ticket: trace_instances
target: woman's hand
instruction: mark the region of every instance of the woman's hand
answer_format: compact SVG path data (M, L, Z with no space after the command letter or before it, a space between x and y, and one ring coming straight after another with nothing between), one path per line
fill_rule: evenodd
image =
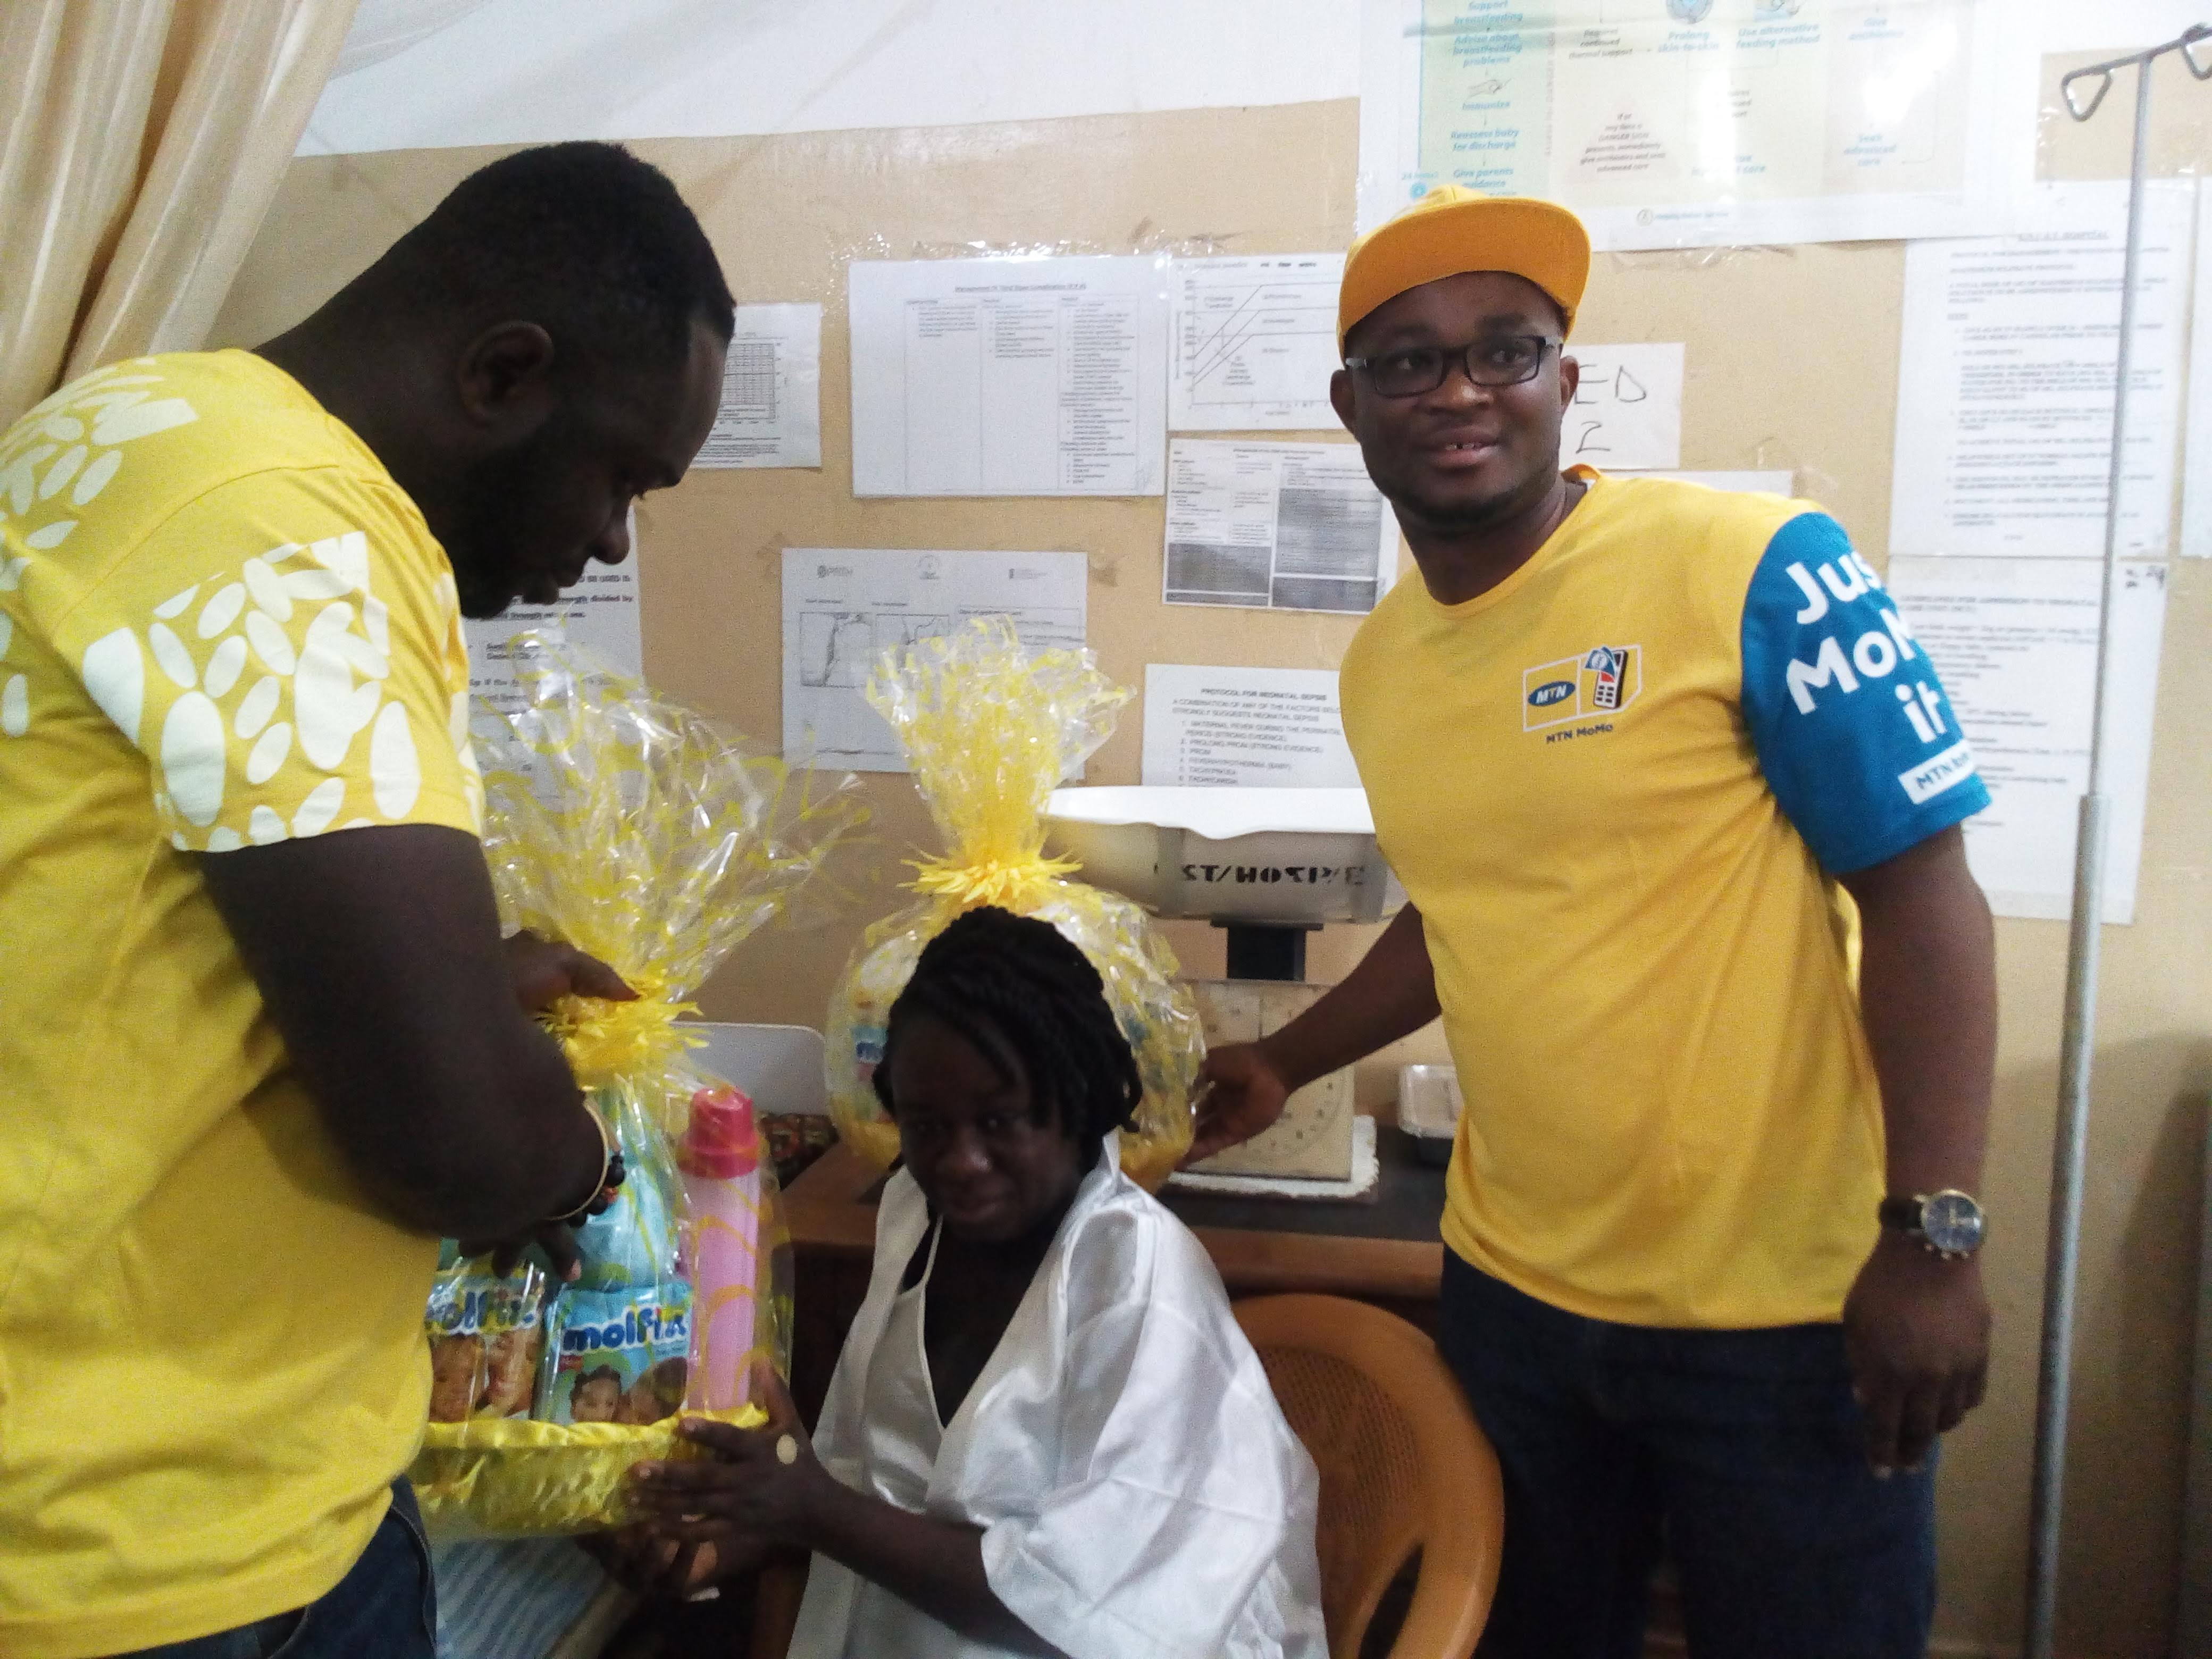
M713 1454L709 1459L641 1463L632 1471L631 1500L641 1520L660 1538L687 1543L812 1546L810 1533L821 1498L837 1484L819 1464L787 1393L771 1366L761 1361L754 1371L755 1397L769 1413L769 1425L752 1431L690 1418L680 1422L678 1434Z
M769 1426L750 1431L691 1419L678 1425L684 1437L712 1451L712 1461L673 1461L638 1466L632 1477L634 1504L653 1533L684 1544L712 1542L720 1552L794 1545L828 1556L965 1636L1019 1652L1065 1659L999 1600L982 1563L981 1527L909 1511L842 1486L818 1463L781 1382L764 1364L755 1373L755 1396L770 1413Z
M641 1596L687 1600L708 1598L715 1583L743 1569L744 1563L726 1559L714 1543L687 1544L665 1538L640 1524L609 1532L580 1535L576 1541L623 1587Z

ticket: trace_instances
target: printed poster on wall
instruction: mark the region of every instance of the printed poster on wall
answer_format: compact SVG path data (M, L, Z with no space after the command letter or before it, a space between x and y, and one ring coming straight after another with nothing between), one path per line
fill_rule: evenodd
M2015 0L1364 0L1358 228L1369 229L1442 184L1561 202L1583 217L1598 249L1684 247L1981 234L2004 230L2034 167L2036 31Z

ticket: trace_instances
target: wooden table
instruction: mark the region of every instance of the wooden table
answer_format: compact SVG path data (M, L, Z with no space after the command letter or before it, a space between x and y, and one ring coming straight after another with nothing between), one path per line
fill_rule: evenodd
M1203 1196L1170 1190L1163 1200L1192 1230L1215 1263L1232 1297L1293 1291L1328 1293L1375 1304L1432 1331L1443 1259L1437 1228L1443 1201L1443 1171L1415 1163L1409 1138L1387 1125L1377 1131L1382 1175L1379 1197L1370 1204ZM841 1143L800 1175L783 1196L797 1268L793 1387L795 1401L811 1424L852 1318L865 1296L873 1249L878 1172Z

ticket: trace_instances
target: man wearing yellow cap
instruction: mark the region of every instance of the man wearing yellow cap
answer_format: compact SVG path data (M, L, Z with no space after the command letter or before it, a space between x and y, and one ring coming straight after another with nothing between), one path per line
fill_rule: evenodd
M1663 1527L1695 1656L1920 1656L1933 1607L1933 1447L1982 1395L1990 1319L1974 1251L1996 1020L1991 927L1958 826L1989 800L1930 662L1838 524L1806 502L1559 467L1559 427L1577 375L1565 349L1590 263L1583 227L1557 205L1442 189L1354 245L1343 282L1334 404L1400 520L1420 572L1378 604L1342 664L1343 718L1385 852L1411 900L1346 981L1279 1034L1211 1056L1197 1156L1258 1131L1297 1086L1442 1016L1467 1102L1449 1179L1440 1342L1501 1457L1508 1492L1505 1556L1485 1655L1635 1656Z

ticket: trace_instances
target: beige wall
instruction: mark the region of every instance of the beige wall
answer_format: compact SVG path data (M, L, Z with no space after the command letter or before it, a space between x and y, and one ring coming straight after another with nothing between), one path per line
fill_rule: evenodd
M963 129L640 143L700 209L741 301L823 301L823 470L702 472L640 509L647 671L658 685L772 743L779 732L778 555L785 544L1080 549L1091 557L1091 639L1109 673L1139 687L1146 661L1334 666L1352 627L1342 619L1161 605L1162 506L1157 500L854 501L851 495L842 266L847 259L963 252L968 245L1065 244L1069 251L1303 251L1345 246L1352 228L1357 109L1347 102ZM2172 1595L2200 1121L2211 1073L2212 737L2207 737L2212 566L2185 564L2172 587L2139 924L2108 932L2097 1121L2093 1131L2065 1601L2070 1653L2160 1654ZM1684 465L1701 468L1791 466L1878 561L1885 555L1902 266L1899 245L1601 256L1579 330L1592 341L1686 340ZM1967 1652L2017 1640L2063 927L2014 921L1999 927L2004 1025L1988 1199L1996 1220L1988 1269L2000 1322L1990 1401L1948 1444L1942 1480L1942 1634ZM219 343L252 343L291 323L362 267L490 152L453 149L297 161L219 325ZM835 927L755 940L704 991L713 1016L818 1022L828 988L860 927L900 899L881 886ZM871 781L892 850L930 837L904 778ZM1135 781L1142 713L1133 703L1091 774L1096 782ZM1364 947L1369 930L1334 928L1314 945L1315 976L1338 976ZM1170 930L1190 971L1220 971L1219 936L1185 923ZM1387 1102L1393 1054L1363 1068L1362 1101ZM2050 150L2055 170L2099 166L2063 134ZM1443 1058L1433 1031L1401 1045L1407 1054ZM2124 109L2100 117L2100 138L2125 127Z

